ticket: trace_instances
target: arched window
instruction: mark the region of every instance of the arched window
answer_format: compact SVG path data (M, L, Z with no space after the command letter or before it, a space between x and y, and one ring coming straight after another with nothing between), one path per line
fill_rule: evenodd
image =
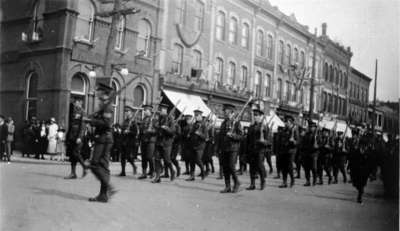
M172 63L173 73L176 73L181 74L182 72L183 53L183 47L181 45L177 44L174 45L173 61Z
M326 62L324 65L324 71L323 69L324 75L325 82L326 81L330 80L329 79L329 72L328 65Z
M249 32L250 28L248 24L246 23L244 23L242 29L242 33L241 46L247 49L249 48Z
M282 100L283 90L283 86L282 79L278 79L278 83L277 94L279 100Z
M278 56L279 64L283 65L284 63L284 43L283 41L279 41L279 52Z
M233 62L229 62L229 68L227 82L228 85L233 85L235 81L236 71L236 64Z
M219 56L216 60L216 76L217 81L221 84L223 84L223 74L224 66L224 62L221 57L220 59Z
M335 76L335 84L338 85L339 83L339 75L338 70L335 66L334 72Z
M254 85L255 85L255 93L256 97L260 97L261 95L261 87L262 75L260 71L257 71L256 73Z
M333 70L333 66L331 65L330 64L329 70L330 78L330 82L333 82L334 74Z
M42 36L43 24L43 14L45 11L45 4L44 0L37 0L35 3L33 10L32 21L33 25L33 32L38 34L34 35L32 35L33 37L36 36ZM36 38L39 39L39 37Z
M225 14L221 11L219 11L217 16L216 29L216 38L220 40L224 40L225 38Z
M341 69L339 72L339 86L342 87L343 85L343 77Z
M305 55L304 51L301 51L300 56L300 65L303 69L305 66Z
M201 1L197 0L196 2L196 6L195 11L196 9L194 24L195 22L195 28L197 31L201 31L202 29L203 21L203 17L204 5Z
M271 75L269 74L267 74L265 79L264 81L265 91L265 95L266 97L270 97L271 89Z
M291 85L289 81L286 81L285 87L286 93L286 100L289 101L291 100Z
M289 44L287 44L286 55L286 61L287 65L290 65L291 63L291 45Z
M118 96L114 97L112 105L113 107L113 123L118 123L119 121L119 96L117 95ZM120 88L118 83L117 81L113 79L112 82L112 87L115 92L117 92L119 89Z
M176 18L177 16L176 21L179 24L185 24L186 12L187 5L187 1L185 0L178 0L176 7L177 5L176 11L177 9Z
M247 88L248 80L248 68L246 66L242 66L241 69L241 75L240 88L242 89Z
M344 71L343 75L344 77L344 88L347 89L348 85L348 80L347 75Z
M299 55L297 47L295 47L294 50L294 63L297 64L298 64L299 59Z
M115 47L116 49L121 50L124 48L125 30L125 18L122 14L121 16L118 24L117 31L116 43Z
M272 59L273 55L273 39L272 35L269 34L267 37L267 55L269 59Z
M25 119L29 121L32 117L37 116L37 94L38 80L38 76L36 72L32 72L27 76L25 99L26 104Z
M88 88L87 80L86 75L80 72L78 72L72 77L71 82L71 88L70 94L71 102L72 102L77 99L81 100L82 102L82 106L85 110L87 108L86 105L87 101L86 99Z
M194 56L194 60L193 58L194 63L194 65L193 63L194 68L199 69L201 69L202 65L201 67L202 61L202 55L200 51L196 50L193 51Z
M297 100L297 92L296 85L297 84L293 83L292 90L292 101L296 102Z
M263 46L264 34L262 30L258 30L257 33L256 50L256 55L258 56L262 56L263 54Z
M136 86L133 93L134 97L133 98L133 107L140 107L144 105L146 101L146 93L145 89L142 86L138 85L140 86Z
M137 52L143 52L145 57L146 56L149 57L150 55L150 39L152 31L151 32L151 27L150 23L146 20L143 19L139 21L138 26L138 33L137 48Z
M236 44L237 42L237 31L238 23L236 18L232 17L230 20L229 27L229 42L232 44Z
M78 6L77 8L79 12L76 23L76 29L75 34L76 38L80 39L81 40L85 40L90 42L92 40L94 29L94 19L95 9L91 1L87 0L78 0Z

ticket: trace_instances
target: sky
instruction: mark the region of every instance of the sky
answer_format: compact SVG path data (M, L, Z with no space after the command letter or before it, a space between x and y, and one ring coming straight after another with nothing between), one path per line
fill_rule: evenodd
M294 13L297 20L304 25L308 25L310 32L314 33L314 28L318 28L318 34L321 34L321 23L327 22L327 33L330 38L343 44L345 47L350 46L353 52L353 56L351 60L351 65L358 70L373 79L375 75L375 60L378 59L378 67L377 98L384 101L388 100L395 101L399 100L400 76L399 70L400 38L400 1L396 0L269 0L271 4L276 6L284 13L288 15ZM373 80L370 85L370 100L373 100L374 82Z

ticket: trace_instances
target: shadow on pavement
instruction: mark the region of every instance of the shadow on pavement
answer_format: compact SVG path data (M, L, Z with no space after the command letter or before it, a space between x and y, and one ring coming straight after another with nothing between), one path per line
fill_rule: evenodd
M325 199L340 200L344 201L348 201L356 203L356 201L357 193L354 193L354 197L352 198L347 198L332 196L328 195L312 194L306 193L302 195L309 196Z
M88 199L88 197L83 196L76 194L65 192L59 190L53 189L47 189L35 187L31 188L31 189L35 190L35 194L51 195L55 195L66 199L78 200L87 201Z
M35 172L28 172L28 174L33 174L41 176L44 176L58 178L62 179L65 177L63 176L62 176L54 174L49 173Z
M28 164L45 165L66 165L70 163L68 162L60 162L54 161L50 162L50 160L46 160L28 159L12 159L11 162L13 164Z

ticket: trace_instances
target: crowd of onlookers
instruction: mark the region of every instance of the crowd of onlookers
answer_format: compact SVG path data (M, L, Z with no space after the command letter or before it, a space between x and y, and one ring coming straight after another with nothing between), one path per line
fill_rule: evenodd
M14 139L15 127L13 119L10 117L6 119L3 115L0 115L0 159L1 161L5 160L9 163L11 159L11 157L14 147Z

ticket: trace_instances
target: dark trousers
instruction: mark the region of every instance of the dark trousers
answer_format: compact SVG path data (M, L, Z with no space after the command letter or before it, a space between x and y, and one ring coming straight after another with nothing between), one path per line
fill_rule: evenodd
M320 181L321 182L323 182L323 173L324 169L327 174L330 182L332 177L331 176L331 163L332 157L331 153L327 152L320 152L317 162L317 174Z
M201 171L201 175L204 176L204 166L202 160L202 159L204 152L205 144L203 144L193 148L191 153L190 164L190 174L193 178L194 176L195 172L195 168L196 164L200 169Z
M135 145L134 145L127 143L123 143L121 146L121 156L120 160L121 164L121 173L125 173L126 162L128 162L132 165L134 173L136 172L136 167L134 163L134 157L133 153L134 151Z
M313 183L317 182L316 181L317 175L317 166L318 156L318 152L313 152L311 153L305 153L303 157L303 167L305 171L305 175L307 183L308 182L310 182L310 173L312 173L313 179Z
M271 157L271 150L267 149L265 152L265 158L270 170L270 173L274 172L273 171L273 169Z
M293 167L294 158L295 152L287 151L289 152L282 153L280 157L281 159L282 166L281 167L283 179L283 183L286 184L287 182L287 176L289 175L292 183L294 182Z
M300 179L301 173L301 169L302 155L301 151L297 151L296 153L295 160L296 169L297 177L299 177Z
M141 157L142 167L142 174L144 174L145 175L147 170L147 166L149 166L150 172L152 175L154 172L154 159L155 143L153 142L149 142L147 143L142 143L142 150L141 148L142 154L141 152L142 158Z
M256 151L253 153L249 154L248 158L250 166L250 177L251 179L255 179L257 175L259 175L261 182L262 180L263 182L266 177L266 170L264 164L264 151Z
M91 168L92 172L100 182L101 183L100 190L100 196L107 196L107 190L110 189L110 173L109 166L110 152L113 144L111 143L95 143L93 155L91 161Z
M0 142L0 160L2 161L4 157L4 155L6 151L6 142L7 141L3 140L1 141Z
M164 164L166 168L170 170L172 176L174 173L174 171L172 167L171 156L172 145L166 146L156 145L156 148L154 154L155 165L156 179L158 179L160 178L160 174L162 169L161 158L164 160Z
M338 178L338 174L339 170L342 174L344 183L345 182L347 182L347 176L345 168L346 158L346 156L342 154L334 154L333 157L332 161L333 163L333 173L334 179L336 182Z
M75 171L76 166L78 162L81 164L82 168L85 168L84 163L84 161L81 155L81 151L83 144L81 143L77 144L74 140L70 140L68 141L67 142L66 155L69 156L69 159L71 163L71 172L72 174L76 174Z
M171 161L172 163L175 167L180 173L180 168L178 160L177 161L177 156L180 151L180 144L178 143L173 143L171 153Z
M214 155L214 145L210 142L206 142L202 159L204 165L205 165L207 173L208 172L209 172L211 166L211 168L214 173L214 168L212 156Z
M230 177L232 176L234 183L236 184L239 182L236 174L235 167L237 161L237 157L238 155L237 151L223 151L221 154L221 159L223 170L224 177L225 181L225 185L226 187L230 187Z

